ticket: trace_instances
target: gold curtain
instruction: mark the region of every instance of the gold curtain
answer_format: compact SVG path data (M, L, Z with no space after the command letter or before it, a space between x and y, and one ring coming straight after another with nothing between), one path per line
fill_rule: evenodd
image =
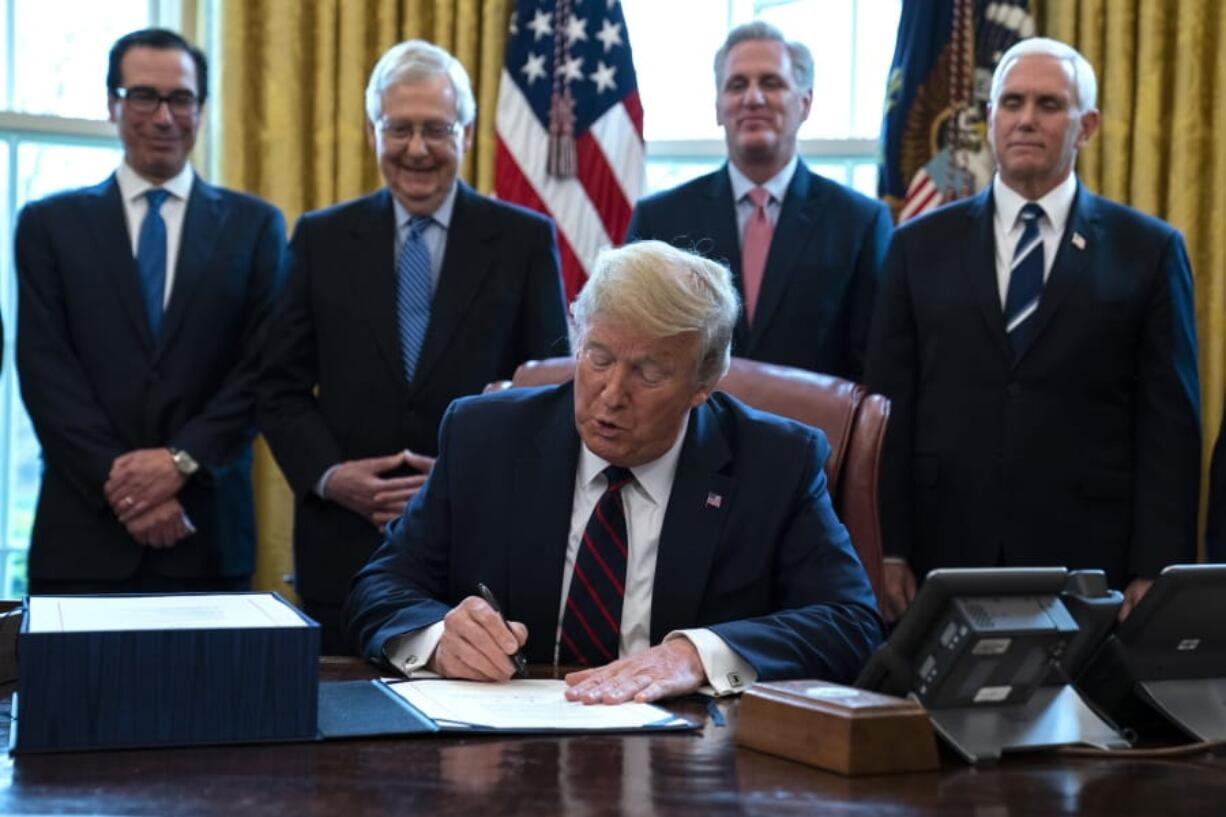
M1090 189L1164 219L1183 232L1187 242L1194 276L1202 394L1205 464L1219 429L1226 396L1226 144L1226 107L1218 101L1226 92L1226 4L1216 0L1045 0L1038 11L1038 31L1076 47L1095 67L1099 80L1100 135L1080 154L1077 171Z
M460 59L470 74L478 104L477 135L460 173L483 192L493 187L494 116L512 0L220 0L211 6L218 19L204 21L199 28L217 32L217 78L221 107L210 114L221 118L209 150L215 151L218 183L261 196L280 208L291 226L301 213L370 192L383 184L365 136L364 89L375 60L390 46L404 39L424 38L448 50ZM282 579L291 573L292 498L288 488L262 440L257 444L255 472L259 549L255 586L293 595Z

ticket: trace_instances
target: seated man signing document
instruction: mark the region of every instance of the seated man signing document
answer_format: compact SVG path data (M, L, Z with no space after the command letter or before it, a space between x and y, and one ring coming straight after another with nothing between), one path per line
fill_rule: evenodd
M756 680L809 677L848 682L883 636L874 596L845 529L833 511L822 466L831 451L822 432L748 407L713 388L727 369L738 302L726 268L660 242L648 241L604 252L573 308L577 364L573 383L457 400L441 425L438 459L427 483L357 578L345 610L351 634L366 656L408 673L423 666L446 677L501 681L515 673L511 656L521 649L530 662L586 666L566 677L569 698L590 703L652 700L688 693L707 683L721 694L740 691ZM486 583L501 604L501 614L480 597L476 585Z

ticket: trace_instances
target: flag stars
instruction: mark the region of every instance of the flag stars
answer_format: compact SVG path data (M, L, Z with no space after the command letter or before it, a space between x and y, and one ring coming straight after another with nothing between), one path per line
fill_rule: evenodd
M602 61L598 61L596 71L590 75L590 79L596 84L596 89L598 94L606 90L616 90L616 84L615 78L616 66L609 67Z
M528 27L533 33L534 42L553 33L551 16L548 12L538 9L535 13L534 18L528 23Z
M588 41L588 36L586 30L587 20L582 18L578 18L572 14L568 19L566 25L566 34L567 45L571 46L578 41Z
M583 80L582 66L583 58L579 57L568 57L562 65L558 66L557 73L562 76L565 82Z
M545 62L545 55L539 55L531 52L521 70L525 76L527 84L530 85L537 79L546 77Z
M608 19L604 19L602 23L601 31L596 34L596 38L603 44L604 52L607 53L615 46L620 46L624 44L621 38L621 23L613 23Z

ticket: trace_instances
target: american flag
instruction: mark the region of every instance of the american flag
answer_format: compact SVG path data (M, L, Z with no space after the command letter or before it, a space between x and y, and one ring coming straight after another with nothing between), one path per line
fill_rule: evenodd
M633 206L644 190L643 115L621 3L616 0L519 0L512 17L496 117L495 196L548 214L556 221L566 295L572 301L582 286L600 249L623 241Z

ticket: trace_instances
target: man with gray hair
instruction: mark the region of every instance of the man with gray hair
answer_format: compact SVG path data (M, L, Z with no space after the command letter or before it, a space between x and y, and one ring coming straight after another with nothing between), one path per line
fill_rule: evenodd
M789 365L857 380L861 377L878 276L892 226L887 206L812 173L797 156L797 133L811 111L814 61L804 44L786 41L777 28L759 20L733 29L715 56L716 120L724 129L729 162L717 171L639 201L632 216L627 241L652 237L695 250L729 265L745 306L734 332L732 354L772 363Z
M586 667L567 676L569 697L589 703L651 700L687 693L709 683L719 694L740 691L756 679L811 677L850 681L882 636L872 591L845 529L833 512L822 466L831 451L821 431L746 407L713 387L726 370L738 300L725 267L655 240L603 252L574 308L577 360L574 382L549 388L519 389L455 402L442 422L439 458L426 484L357 579L345 611L352 633L367 657L408 673L423 666L454 679L505 680L515 672L511 656L520 650L532 662ZM501 602L501 613L473 592L483 582Z
M992 82L988 134L998 170L990 189L909 223L895 234L888 256L869 354L866 383L893 401L882 466L881 504L886 562L882 609L888 619L902 614L927 570L940 567L1049 566L1104 570L1111 585L1124 590L1126 616L1165 564L1194 561L1200 460L1199 395L1192 281L1182 237L1164 222L1089 193L1073 173L1077 152L1099 127L1094 71L1081 55L1064 43L1038 38L1021 41L1001 56Z
M407 41L391 48L374 66L366 93L368 140L377 157L387 187L374 194L301 217L290 246L290 270L261 383L261 426L296 496L294 541L296 587L308 612L323 624L324 652L345 652L338 615L351 578L379 543L382 526L399 515L424 480L436 452L438 424L447 405L461 395L479 393L488 382L509 377L521 361L568 352L566 321L552 224L534 213L481 196L457 179L458 168L473 139L475 104L467 73L453 55L424 41Z

